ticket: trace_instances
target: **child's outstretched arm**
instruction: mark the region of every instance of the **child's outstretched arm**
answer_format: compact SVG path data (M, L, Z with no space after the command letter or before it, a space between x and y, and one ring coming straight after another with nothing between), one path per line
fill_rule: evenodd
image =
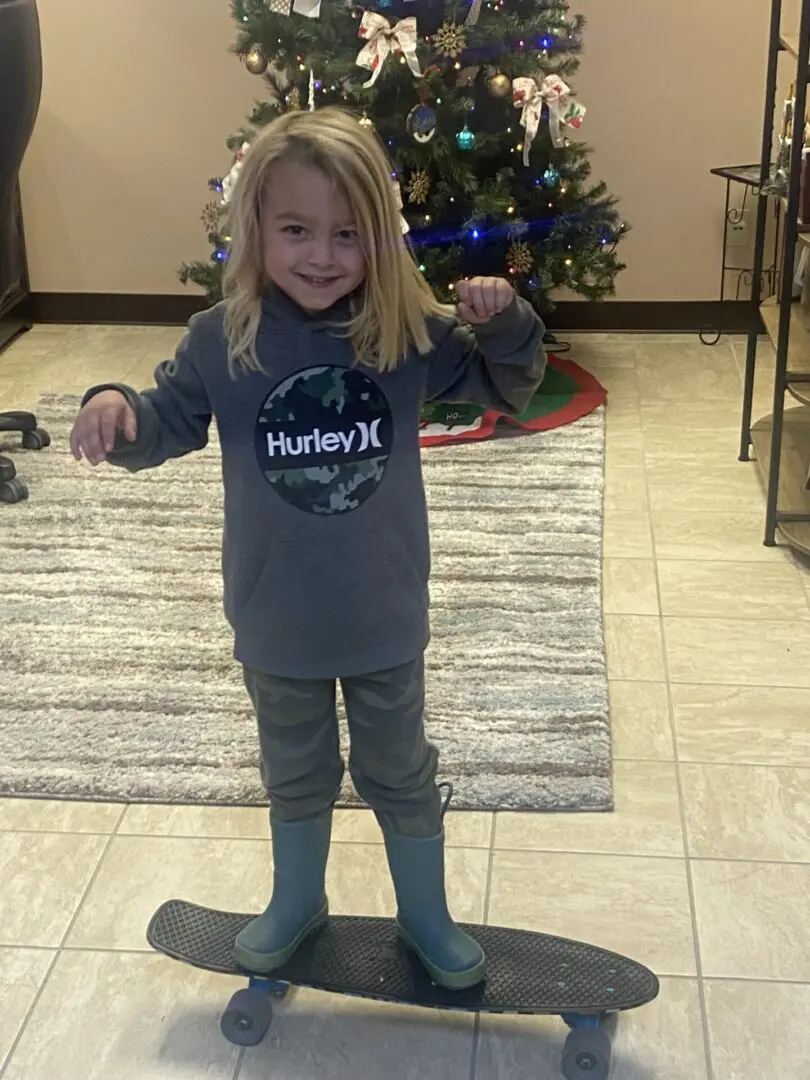
M155 370L156 387L140 393L125 384L104 384L92 388L85 396L71 435L71 450L78 461L82 456L95 465L105 460L133 472L158 466L168 459L185 455L206 445L212 410L195 361L205 329L195 326L195 317L173 360L162 362Z
M546 368L546 357L542 342L545 330L542 322L530 304L518 296L505 280L493 278L475 278L457 283L459 320L445 325L434 352L430 355L426 386L425 400L478 404L512 414L519 414L527 407L543 378Z

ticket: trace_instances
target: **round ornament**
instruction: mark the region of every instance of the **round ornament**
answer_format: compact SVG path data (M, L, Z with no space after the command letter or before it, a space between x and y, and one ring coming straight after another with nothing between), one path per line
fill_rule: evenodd
M550 188L556 187L560 181L560 172L553 166L549 166L545 171L543 175L543 183Z
M487 87L490 94L496 98L504 98L510 95L512 91L512 82L508 75L501 73L496 73L487 80Z
M427 104L419 104L410 111L406 120L406 131L419 143L427 143L433 138L437 129L437 117L434 109Z
M475 148L476 142L476 137L473 131L465 124L464 128L456 134L456 143L460 150L465 151L471 151Z
M267 70L268 64L268 57L260 45L257 44L252 46L245 58L245 65L248 71L255 75L262 75Z

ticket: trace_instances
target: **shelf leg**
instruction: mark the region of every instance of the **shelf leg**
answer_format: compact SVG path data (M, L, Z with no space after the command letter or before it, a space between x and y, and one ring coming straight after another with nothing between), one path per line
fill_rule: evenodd
M794 115L795 130L791 147L788 204L786 214L782 278L780 284L780 312L774 388L773 421L768 483L765 540L766 546L774 546L776 542L777 518L787 370L790 338L790 325L794 271L798 229L800 182L803 143L802 132L807 100L808 64L810 57L810 4L803 3L800 23Z
M762 300L762 279L767 228L768 198L762 191L769 176L773 146L773 119L775 107L778 73L779 44L781 25L782 0L772 0L768 58L761 155L761 171L751 289L751 302L756 323L759 318L759 306ZM748 333L742 415L739 461L748 461L750 457L752 411L758 341L758 334L752 331Z

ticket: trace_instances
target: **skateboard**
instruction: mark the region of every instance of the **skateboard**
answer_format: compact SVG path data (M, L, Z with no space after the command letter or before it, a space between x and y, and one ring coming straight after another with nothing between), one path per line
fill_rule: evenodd
M240 969L232 959L235 936L254 916L214 910L181 900L169 900L156 911L148 927L147 940L154 949L174 959L213 972L249 978L248 987L236 991L221 1018L221 1031L230 1042L244 1047L260 1044L272 1022L272 999L283 997L292 986L407 1005L468 1012L559 1015L570 1029L563 1054L562 1073L566 1080L608 1080L612 1043L605 1023L612 1014L639 1007L655 999L660 988L656 975L631 959L584 943L522 930L478 925L463 927L480 943L488 956L487 978L471 990L451 991L435 985L416 957L399 940L394 919L334 916L305 940L291 960L268 976L256 976Z

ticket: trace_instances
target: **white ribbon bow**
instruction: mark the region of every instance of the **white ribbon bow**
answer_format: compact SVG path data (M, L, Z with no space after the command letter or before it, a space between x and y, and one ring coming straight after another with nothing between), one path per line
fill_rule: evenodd
M525 77L518 77L513 80L512 87L512 100L515 107L522 108L520 123L524 127L526 132L524 140L523 157L523 164L528 167L529 161L530 148L539 128L544 100L543 94L533 78Z
M403 235L407 234L411 229L403 213L404 207L401 185L398 180L393 179L392 183L395 199L400 216L400 226Z
M245 141L240 149L237 153L231 169L227 175L222 181L222 196L221 205L225 207L229 206L235 185L241 171L243 164L244 158L250 147L250 143Z
M582 124L586 111L585 107L573 98L569 87L558 76L545 77L540 87L532 78L520 77L513 80L513 105L522 109L521 124L526 130L523 154L523 164L528 167L531 145L538 131L544 102L548 104L549 114L549 129L553 145L558 148L563 146L565 141L562 131L563 125L578 129Z
M416 52L417 38L417 21L415 17L407 18L395 23L393 28L385 17L375 12L365 11L359 29L358 36L366 41L356 60L357 65L369 69L372 73L371 78L363 85L366 89L375 83L387 58L392 51L402 51L412 73L417 77L422 77Z
M545 78L541 87L541 92L549 107L549 125L552 142L555 147L562 147L565 141L562 131L563 125L577 129L581 127L587 110L571 96L571 91L567 84L557 76L551 75Z
M294 0L292 7L293 12L309 18L316 19L320 17L321 0Z

